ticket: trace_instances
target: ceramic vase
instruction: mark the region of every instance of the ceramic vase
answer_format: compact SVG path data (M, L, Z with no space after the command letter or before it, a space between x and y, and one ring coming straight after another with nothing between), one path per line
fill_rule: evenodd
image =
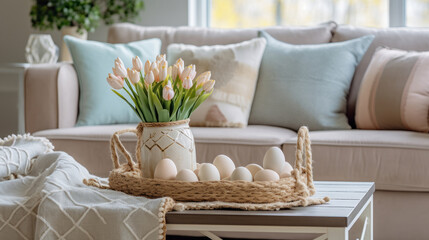
M168 158L172 160L175 164L178 172L183 169L187 169L196 170L196 154L194 140L189 124L189 120L182 120L180 121L163 123L147 124L143 123L143 128L140 128L141 132L137 135L141 137L139 146L141 154L139 161L141 161L142 176L148 178L153 178L154 171L157 164L161 159Z
M58 58L58 47L54 43L50 34L31 34L28 40L25 50L25 55L27 62L32 64L47 63L53 63L57 62Z
M64 41L64 36L68 35L82 39L86 40L87 38L87 31L83 29L81 31L83 32L79 33L77 30L77 27L63 27L61 30L62 36L61 55L61 61L70 62L72 62L72 58L68 48Z

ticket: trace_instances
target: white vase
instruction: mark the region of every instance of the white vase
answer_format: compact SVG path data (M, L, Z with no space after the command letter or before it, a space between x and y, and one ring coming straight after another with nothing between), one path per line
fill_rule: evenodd
M25 50L25 55L27 62L32 64L47 63L53 63L57 62L58 58L58 47L54 43L50 34L31 34L28 40Z
M189 124L189 120L181 120L181 121L162 123L143 123L143 128L140 128L141 133L137 133L140 138L140 146L136 146L140 149L141 154L140 159L136 159L141 162L141 168L143 177L149 178L153 178L154 171L156 166L159 161L165 158L170 158L175 164L178 172L183 169L187 169L196 170L196 154L194 140Z
M64 27L62 28L61 29L62 37L61 56L61 61L72 62L72 58L68 48L64 41L64 36L69 35L77 38L86 40L87 38L87 31L83 29L81 31L83 32L79 33L77 30L77 27Z

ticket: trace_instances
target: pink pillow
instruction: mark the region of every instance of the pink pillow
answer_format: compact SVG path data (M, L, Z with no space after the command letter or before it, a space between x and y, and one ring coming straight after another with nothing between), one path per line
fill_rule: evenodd
M365 129L408 130L424 132L429 132L429 52L413 52L384 48L379 48L374 54L365 74L360 88L357 103L355 120L358 128Z

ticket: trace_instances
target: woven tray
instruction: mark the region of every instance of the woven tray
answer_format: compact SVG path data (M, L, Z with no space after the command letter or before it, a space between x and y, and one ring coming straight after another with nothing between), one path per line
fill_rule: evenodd
M283 178L278 181L265 182L261 181L252 182L223 180L219 181L193 182L189 182L143 178L138 164L131 159L130 155L120 143L118 135L130 131L135 132L135 130L123 130L116 133L112 136L112 154L115 168L110 172L109 179L109 188L138 196L145 196L151 198L170 197L177 201L184 202L211 202L215 201L235 203L255 203L253 204L304 201L315 193L313 182L311 145L307 127L301 127L298 133L295 165L290 178ZM118 164L117 147L127 160L127 164Z

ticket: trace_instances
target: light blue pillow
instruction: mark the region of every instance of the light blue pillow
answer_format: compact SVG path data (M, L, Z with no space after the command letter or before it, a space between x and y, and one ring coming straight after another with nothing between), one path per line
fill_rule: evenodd
M111 88L106 80L108 73L111 73L114 66L114 61L118 56L122 59L126 67L132 67L132 57L139 56L143 63L147 60L154 61L160 52L161 42L159 39L151 39L127 43L128 44L111 44L100 42L83 40L69 36L65 36L64 39L70 51L79 80L80 95L79 102L79 114L76 126L116 124L121 123L130 123L139 122L139 119L132 109L121 99L111 91ZM120 90L124 97L127 95L124 90Z
M350 129L346 115L347 94L356 68L375 36L366 36L345 42L311 45L292 45L276 40L264 31L260 31L259 35L267 39L267 44L261 64L257 88L250 116L249 123L279 126L295 130L304 125L308 126L310 130Z

